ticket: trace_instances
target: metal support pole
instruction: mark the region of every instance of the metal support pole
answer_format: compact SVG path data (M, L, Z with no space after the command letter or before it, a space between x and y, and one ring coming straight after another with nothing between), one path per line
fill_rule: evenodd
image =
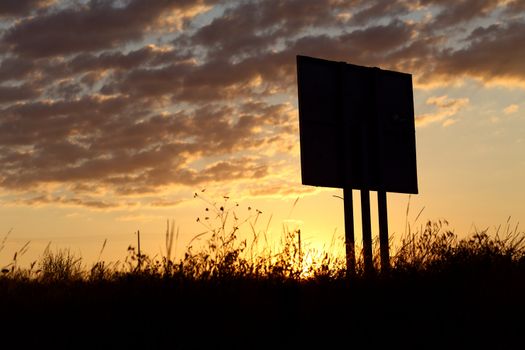
M370 205L370 195L368 190L361 190L361 203L362 225L363 244L364 256L364 269L366 274L373 273L373 263L372 240L371 224Z
M356 263L355 258L355 245L354 226L353 207L352 188L343 188L344 206L345 232L346 260L347 277L353 276L355 273L355 267Z
M141 253L140 240L140 230L138 230L137 233L137 238L138 256L138 268L140 271L141 267L142 259Z
M387 195L385 191L378 191L377 194L378 206L379 228L380 253L381 261L381 271L386 272L390 269L389 252L388 222L387 213Z

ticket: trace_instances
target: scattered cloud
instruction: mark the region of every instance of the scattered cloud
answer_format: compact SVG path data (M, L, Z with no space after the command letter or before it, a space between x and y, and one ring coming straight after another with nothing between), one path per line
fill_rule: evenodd
M439 10L431 23L432 28L439 29L446 28L463 23L467 23L476 19L485 17L489 15L500 6L501 2L500 0L480 0L450 1L447 2L434 0L423 0L419 3L437 6Z
M458 112L469 104L469 98L462 98L456 99L450 98L446 95L443 96L431 97L426 100L427 105L435 107L436 111L435 112L423 114L416 117L416 125L419 127L425 126L432 123L441 122L442 127L446 127L456 123L457 119L450 118L458 114Z
M508 115L511 114L515 113L519 110L519 106L516 104L512 104L503 109L504 114Z
M525 56L525 47L516 44L525 34L525 21L512 21L502 24L498 23L487 26L479 27L472 31L466 39L466 45L457 49L444 49L437 58L434 73L447 77L460 76L464 75L476 78L482 81L490 82L492 79L525 80L524 68Z
M194 7L202 8L202 1L173 1L151 0L146 2L139 0L130 0L120 7L121 1L91 1L85 4L73 2L70 6L58 8L54 11L45 12L36 16L32 16L17 22L7 30L2 39L3 43L9 47L12 52L24 57L37 58L71 54L89 51L97 51L107 49L113 49L126 44L136 42L144 38L148 31L155 29L157 24L162 17L178 10L178 14L185 18L184 10L188 11L191 16L195 16Z
M40 10L47 7L52 5L54 2L54 0L2 0L0 3L0 18L10 16L25 16L36 10Z
M211 183L233 186L242 182L252 195L285 195L302 192L304 188L294 181L285 181L276 171L298 174L298 139L295 56L301 54L412 73L416 87L440 85L472 77L486 84L497 82L520 87L525 86L525 46L521 44L525 31L525 8L520 1L472 0L451 3L434 0L403 1L278 0L225 2L209 0L151 1L133 0L117 1L5 0L0 3L0 167L0 187L24 198L27 204L42 205L53 203L103 209L125 204L130 196L147 194L152 206L177 205L178 198L160 200L170 188L198 187ZM448 127L457 122L459 112L468 105L469 100L438 96L426 100L431 112L417 116L418 127L435 122ZM38 191L40 195L28 201L28 191ZM503 113L512 113L514 107L508 106Z
M121 205L115 202L107 201L96 199L89 197L68 197L53 195L44 194L38 196L22 199L15 202L14 204L19 205L41 206L48 204L57 204L62 206L73 207L88 207L86 208L101 210L119 207Z
M443 121L442 126L444 127L448 127L457 123L458 120L456 119L447 119Z

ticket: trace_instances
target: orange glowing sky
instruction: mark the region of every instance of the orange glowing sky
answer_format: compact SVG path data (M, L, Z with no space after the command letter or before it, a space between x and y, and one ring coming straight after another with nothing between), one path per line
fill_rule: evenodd
M419 185L420 195L410 197L409 223L416 227L428 220L446 219L459 235L487 228L494 233L497 226L524 222L525 174L525 2L520 0L410 1L319 0L209 1L122 0L116 1L7 0L0 3L0 238L10 232L0 251L0 266L9 263L14 252L30 240L27 260L38 256L50 241L54 247L69 247L89 260L96 258L104 239L109 240L102 259L115 260L125 256L127 245L135 243L134 231L141 230L144 248L152 255L162 253L166 220L174 220L180 231L177 254L182 254L188 241L206 228L195 218L204 216L208 204L192 195L196 192L212 201L234 207L238 217L247 218L258 208L261 212L258 224L278 241L284 227L301 229L306 246L321 248L344 234L342 190L301 186L295 56L306 55L405 72L413 74ZM408 195L390 194L388 203L390 231L395 238L405 231Z

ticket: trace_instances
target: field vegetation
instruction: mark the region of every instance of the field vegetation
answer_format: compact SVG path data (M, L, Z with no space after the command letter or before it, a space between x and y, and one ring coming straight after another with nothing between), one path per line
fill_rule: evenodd
M410 227L391 252L391 270L379 271L378 253L375 258L376 273L364 274L362 255L358 255L356 273L348 277L344 258L324 252L312 252L300 246L300 232L283 229L282 244L274 252L265 245L265 229L258 229L257 222L260 212L254 209L252 217L242 220L235 216L235 207L209 202L201 219L207 230L188 244L184 257L176 259L171 256L179 234L173 223L167 222L164 257L151 257L141 252L138 246L129 246L127 258L121 262L98 261L88 266L68 250L45 250L40 260L25 267L17 265L17 256L24 253L25 246L15 253L11 263L2 267L0 279L0 308L3 344L13 343L24 347L49 345L61 348L95 347L204 348L211 346L234 348L341 346L347 348L385 345L405 348L480 348L503 349L523 346L525 323L525 234L509 224L495 232L481 231L460 239L444 221L429 222L413 232ZM207 243L196 249L192 244L202 238ZM249 235L241 235L241 230L247 230Z

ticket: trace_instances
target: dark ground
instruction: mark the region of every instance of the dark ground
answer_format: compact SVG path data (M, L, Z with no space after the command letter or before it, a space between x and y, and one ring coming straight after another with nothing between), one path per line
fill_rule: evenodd
M53 282L18 281L0 277L0 303L2 344L25 348L100 348L189 349L193 348L228 349L332 348L345 349L355 348L450 349L525 349L525 268L519 267L480 273L467 267L430 274L403 272L388 277L358 278L352 281L319 279L308 282L241 278L237 279L202 281L134 275L123 276L119 279L94 282L71 281Z

